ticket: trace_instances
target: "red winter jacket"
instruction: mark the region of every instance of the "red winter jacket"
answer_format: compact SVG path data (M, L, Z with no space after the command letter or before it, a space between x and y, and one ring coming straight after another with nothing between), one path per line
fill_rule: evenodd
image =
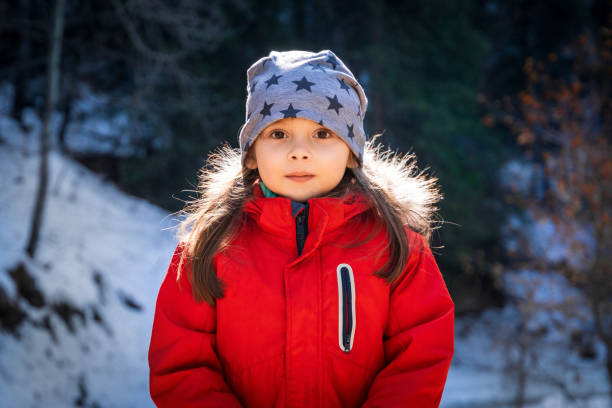
M158 294L149 350L150 392L157 407L410 407L417 408L438 407L453 354L454 305L432 254L423 237L406 227L412 254L401 277L392 287L371 273L384 264L385 257L375 258L387 238L381 223L375 224L367 203L356 194L345 200L321 197L308 200L307 236L300 256L296 244L296 224L291 212L291 199L283 197L267 198L256 184L253 199L246 204L247 220L228 250L214 257L215 270L226 286L224 298L218 299L215 307L194 301L187 275L188 261L180 275L181 290L177 285L177 265L183 245L177 247ZM353 248L341 248L344 244L375 231L374 239Z

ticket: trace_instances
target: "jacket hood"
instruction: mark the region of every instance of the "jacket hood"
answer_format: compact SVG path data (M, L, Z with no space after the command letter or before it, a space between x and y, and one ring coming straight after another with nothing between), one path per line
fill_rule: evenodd
M369 140L364 155L364 164L363 171L369 180L378 188L382 189L397 207L402 215L404 224L422 235L429 241L432 230L437 228L437 224L441 222L437 213L438 209L437 204L443 197L439 190L438 179L427 174L425 170L419 170L417 166L416 157L414 153L398 155L389 149L381 151L382 145L372 146L373 140Z

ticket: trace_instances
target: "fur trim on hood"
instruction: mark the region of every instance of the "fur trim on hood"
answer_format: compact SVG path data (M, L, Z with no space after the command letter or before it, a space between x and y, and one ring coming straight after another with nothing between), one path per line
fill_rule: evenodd
M364 164L363 170L366 175L373 183L381 188L391 199L396 201L403 216L403 223L429 240L433 230L438 228L440 222L436 205L443 197L439 190L438 179L425 173L426 169L419 171L416 161L416 155L412 153L400 155L388 149L383 150L381 144L373 145L373 139L365 143Z

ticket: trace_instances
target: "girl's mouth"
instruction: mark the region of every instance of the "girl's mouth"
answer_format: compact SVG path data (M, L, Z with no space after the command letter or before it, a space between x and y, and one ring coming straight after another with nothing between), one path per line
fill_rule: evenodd
M306 176L285 176L289 179L296 182L304 182L308 181L314 177L313 175L310 175Z

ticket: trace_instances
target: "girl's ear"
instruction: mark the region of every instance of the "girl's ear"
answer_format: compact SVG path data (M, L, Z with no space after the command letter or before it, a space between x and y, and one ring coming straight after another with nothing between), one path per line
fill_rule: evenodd
M245 164L249 169L253 170L257 168L257 163L253 150L252 146L248 151L245 160Z
M347 167L350 168L357 168L358 166L358 162L353 152L351 150L347 162Z

